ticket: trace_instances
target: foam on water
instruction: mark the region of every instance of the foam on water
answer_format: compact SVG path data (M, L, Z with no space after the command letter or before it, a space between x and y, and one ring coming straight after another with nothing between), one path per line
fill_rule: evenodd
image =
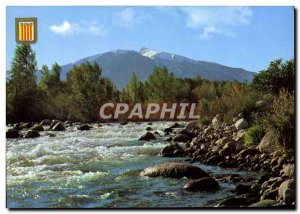
M163 129L171 125L171 122L156 122L151 125L144 123L139 124L133 123L124 126L117 124L105 125L101 127L94 126L91 131L80 131L74 126L63 132L53 132L49 131L43 132L41 137L33 139L8 139L6 156L7 164L7 197L8 207L58 207L162 207L193 206L204 205L215 199L232 193L227 192L234 187L227 184L221 184L222 188L220 192L211 195L186 193L181 189L188 180L184 179L179 180L158 178L148 178L137 176L141 170L153 164L169 160L170 159L158 156L161 149L167 144L163 139ZM144 142L137 140L145 131L149 125L161 135L156 141ZM228 170L198 164L202 169L215 173L228 173ZM54 134L56 137L48 137L49 133ZM180 203L174 199L175 197L180 199Z

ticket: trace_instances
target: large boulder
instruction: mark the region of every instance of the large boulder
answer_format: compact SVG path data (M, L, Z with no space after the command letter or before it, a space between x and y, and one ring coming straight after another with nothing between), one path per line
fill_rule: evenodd
M31 128L29 129L31 130L40 132L38 131L44 131L44 129L42 125L37 124L35 125Z
M41 121L40 125L44 125L47 126L51 125L51 120L47 119L45 119Z
M175 143L170 143L172 144L168 145L161 150L161 152L160 152L163 157L182 157L184 155L184 151L182 147L179 144Z
M269 199L265 199L267 200L262 200L258 202L251 205L249 206L252 207L268 207L277 206L279 205L277 201Z
M138 140L141 141L145 141L156 140L156 138L154 134L150 132L146 132L145 134L141 136Z
M145 169L139 174L142 176L155 177L159 177L159 176L163 177L174 178L181 178L185 177L191 179L197 179L205 177L209 177L209 175L204 171L198 167L194 166L193 165L188 163L174 162L164 162L166 163L161 163Z
M6 134L6 138L19 138L20 136L20 132L15 128L9 128L8 130L7 128Z
M54 131L65 131L66 130L63 123L61 122L59 122L55 124L52 129Z
M281 197L282 199L284 191L286 191L286 189L289 189L293 191L295 190L295 183L294 179L291 179L287 180L282 183L281 184L279 188L278 193L279 197Z
M258 149L261 151L259 152L267 153L271 153L282 149L279 142L278 135L271 130L272 131L267 132L263 138L261 140L258 146Z
M247 121L243 118L239 119L237 122L236 120L235 126L237 130L246 129L247 129L249 125Z
M286 205L292 205L295 201L295 191L291 189L288 188L284 190L283 193L283 200Z
M191 137L185 134L178 134L174 136L173 139L174 142L187 142L191 140Z
M80 125L77 129L82 131L86 130L90 130L92 127L86 124L82 124L84 125Z
M35 138L40 136L39 132L34 130L28 130L26 133L25 131L24 138Z
M205 177L195 180L191 181L184 186L185 191L186 190L193 191L204 191L211 192L216 191L220 189L218 182L214 179L210 177Z

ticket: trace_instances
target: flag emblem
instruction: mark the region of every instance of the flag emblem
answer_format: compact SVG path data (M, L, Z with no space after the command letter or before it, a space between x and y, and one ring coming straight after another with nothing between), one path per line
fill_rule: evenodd
M36 43L37 39L37 18L16 18L15 22L16 32L16 42L20 44L32 44Z

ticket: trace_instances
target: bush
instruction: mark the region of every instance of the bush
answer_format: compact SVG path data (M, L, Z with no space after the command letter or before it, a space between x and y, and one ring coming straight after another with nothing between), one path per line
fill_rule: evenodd
M257 119L257 122L263 124L265 131L271 130L279 134L279 140L285 148L290 149L294 149L295 137L295 100L294 93L291 93L286 90L281 90L278 95L274 99L271 111L267 113L264 117Z
M263 137L265 133L263 127L259 125L254 125L247 130L245 134L245 144L248 145L255 145L259 144L259 143Z

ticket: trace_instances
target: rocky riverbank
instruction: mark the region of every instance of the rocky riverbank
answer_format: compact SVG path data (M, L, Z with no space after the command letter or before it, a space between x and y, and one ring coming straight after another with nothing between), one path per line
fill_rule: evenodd
M167 157L186 157L186 162L198 162L208 165L216 165L223 168L234 168L237 170L242 170L255 171L261 174L260 178L256 180L234 174L228 175L224 177L217 177L213 175L203 175L198 177L186 184L185 189L192 191L218 191L218 180L237 184L235 191L239 196L225 199L219 203L219 207L265 207L278 206L293 207L295 204L295 156L280 146L271 136L272 133L267 133L261 140L260 144L256 146L246 146L244 142L245 134L248 127L247 121L242 118L234 118L232 124L226 124L219 122L217 115L210 125L200 127L196 121L190 122L184 127L177 123L165 129L165 133L170 144L163 149L160 155ZM169 177L172 172L176 174L182 172L182 166L176 168L173 162L163 166L163 171L161 166L155 166L150 168L151 176L156 175ZM155 134L149 132L149 128L147 133L141 138L145 140L155 139ZM149 175L148 169L140 175ZM190 172L187 172L186 177L189 177ZM188 168L190 166L183 166Z
M290 207L295 207L295 159L294 155L285 150L270 137L272 133L267 133L261 140L260 144L256 146L247 146L244 142L245 133L248 127L247 121L242 118L234 118L232 124L225 124L220 122L217 115L209 125L201 126L195 121L190 122L184 126L180 123L175 123L171 126L164 129L165 136L160 135L148 122L149 127L147 127L144 134L140 137L139 141L162 140L168 141L169 145L162 149L159 155L166 157L170 157L170 161L165 163L150 166L141 172L139 176L158 177L181 178L185 177L189 179L185 186L181 187L186 191L195 191L214 192L219 191L220 187L219 182L235 183L236 187L234 193L240 196L226 198L220 201L218 207L269 207L273 206ZM44 120L39 123L18 123L11 126L6 133L6 138L36 138L42 135L48 135L54 136L53 131L61 132L66 130L70 127L75 127L79 130L84 131L92 129L96 127L101 127L101 124L90 124L74 123L70 121L63 122L55 120ZM260 179L255 179L237 174L219 175L215 175L204 171L198 167L192 165L193 162L199 162L203 164L235 169L238 171L242 170L255 171L261 174ZM186 157L186 163L172 161L172 157ZM127 122L120 124L126 126ZM52 133L47 133L48 129Z

